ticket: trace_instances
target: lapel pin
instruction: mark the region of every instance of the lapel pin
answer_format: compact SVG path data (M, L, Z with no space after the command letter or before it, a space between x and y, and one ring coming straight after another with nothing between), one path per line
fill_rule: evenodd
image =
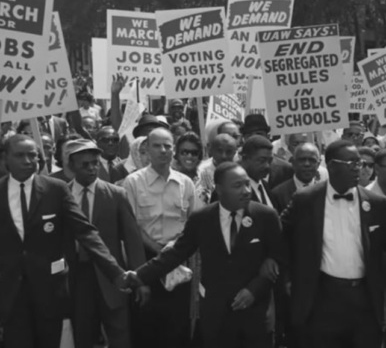
M362 204L362 208L365 212L369 212L371 208L370 203L367 201L363 201Z
M43 229L46 233L49 233L53 231L54 229L54 224L52 222L48 222L44 224Z
M251 217L247 216L246 216L242 219L242 223L243 227L246 227L247 228L252 226L252 222L253 222Z

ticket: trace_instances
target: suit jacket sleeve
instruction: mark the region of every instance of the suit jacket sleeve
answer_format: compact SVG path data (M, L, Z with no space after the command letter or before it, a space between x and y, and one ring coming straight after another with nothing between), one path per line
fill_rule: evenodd
M63 208L63 219L65 230L73 234L74 237L80 244L84 248L89 252L91 258L105 275L112 281L113 281L124 272L115 259L110 253L108 249L100 237L96 228L88 222L87 218L82 213L75 201L68 187L63 183Z
M277 214L274 210L268 210L264 217L264 228L262 232L264 247L266 255L266 259L271 258L275 260L282 267L285 263L284 251L281 233L281 227L279 218ZM272 286L271 281L259 275L251 280L247 287L247 288L257 299L261 295L266 294L268 289ZM259 215L259 220L262 217Z
M195 223L195 213L188 220L182 233L176 241L173 247L162 252L156 257L152 259L138 269L137 270L137 274L142 281L146 284L148 284L167 274L191 256L198 249L198 237L197 232L198 230Z
M128 269L134 269L145 263L146 261L143 242L141 237L139 228L136 221L130 204L126 192L122 189L119 194L118 214L120 239L123 241L125 250L128 260Z

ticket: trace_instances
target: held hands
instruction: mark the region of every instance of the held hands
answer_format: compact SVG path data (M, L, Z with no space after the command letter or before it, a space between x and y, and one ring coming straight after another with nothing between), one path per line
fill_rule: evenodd
M128 271L123 273L116 278L114 282L118 289L124 292L131 293L132 291L131 289L140 287L144 285L137 275L136 272L132 271Z
M264 262L260 269L260 276L261 276L268 279L272 282L274 283L276 282L279 275L279 267L275 260L271 259L272 258L267 258Z
M234 311L238 310L242 310L247 308L253 304L255 300L255 299L254 295L248 290L249 289L243 288L237 294L231 306Z

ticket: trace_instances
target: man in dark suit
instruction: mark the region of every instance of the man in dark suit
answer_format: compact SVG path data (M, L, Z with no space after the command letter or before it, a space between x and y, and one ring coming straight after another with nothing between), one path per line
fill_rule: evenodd
M38 159L37 144L26 135L15 135L5 142L6 162L10 175L0 179L0 322L4 329L4 347L33 348L59 348L63 319L68 313L68 270L66 258L74 253L76 239L107 278L121 288L125 287L126 274L109 252L96 230L87 220L76 205L68 188L63 182L36 174Z
M313 143L303 143L296 148L293 155L292 164L294 172L294 176L290 179L279 185L272 190L272 195L275 207L280 214L287 206L291 200L294 193L298 190L316 183L316 178L320 160L320 156L318 148Z
M250 137L255 135L259 135L264 137L270 139L269 132L270 134L270 129L264 116L260 114L250 114L245 117L245 121L241 131L244 141L245 141ZM293 170L291 165L287 162L281 159L274 155L270 165L268 180L268 187L272 189L281 183L289 179L293 176Z
M284 235L288 242L289 254L289 273L291 300L292 323L300 334L302 347L313 348L333 348L338 347L377 348L381 346L381 330L384 320L384 293L382 255L386 245L386 199L358 186L359 170L363 164L356 148L351 142L340 140L328 145L325 155L330 181L320 183L300 191L295 194L292 202L282 215Z
M253 135L246 140L240 153L241 157L240 165L245 169L250 179L252 195L252 200L253 200L266 205L272 208L274 207L271 192L267 183L263 179L269 174L271 165L273 158L271 142L263 136L259 135Z
M102 151L100 158L100 165L98 169L98 177L103 180L112 183L112 177L113 167L117 165L122 160L118 157L119 143L120 139L118 133L110 126L104 126L97 132L96 137L96 142L98 146Z
M97 227L102 239L121 267L125 269L134 269L146 262L142 240L125 190L97 178L100 150L92 140L79 139L69 143L70 168L76 177L69 185L75 200L92 223ZM127 294L120 292L103 274L97 266L92 263L90 258L80 248L78 262L75 272L75 341L77 346L84 348L92 348L95 341L95 333L102 322L111 348L125 348L130 347ZM136 295L144 304L149 290L141 287ZM86 188L86 197L82 197ZM124 253L121 247L123 243Z
M269 347L265 324L265 318L272 284L265 278L260 276L259 271L264 260L269 257L279 261L281 253L279 240L280 226L277 214L273 209L250 201L251 192L248 175L240 165L232 162L224 162L217 167L214 176L219 202L214 203L195 213L189 219L182 234L173 247L165 251L131 274L132 285L148 284L158 279L176 267L199 249L202 261L201 268L202 279L200 316L204 345L208 348Z

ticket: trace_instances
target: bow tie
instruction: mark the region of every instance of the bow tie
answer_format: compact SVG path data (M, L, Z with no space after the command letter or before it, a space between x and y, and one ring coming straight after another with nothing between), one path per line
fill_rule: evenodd
M340 199L346 199L348 201L353 201L354 198L353 193L349 193L345 194L334 194L333 197L335 200Z

